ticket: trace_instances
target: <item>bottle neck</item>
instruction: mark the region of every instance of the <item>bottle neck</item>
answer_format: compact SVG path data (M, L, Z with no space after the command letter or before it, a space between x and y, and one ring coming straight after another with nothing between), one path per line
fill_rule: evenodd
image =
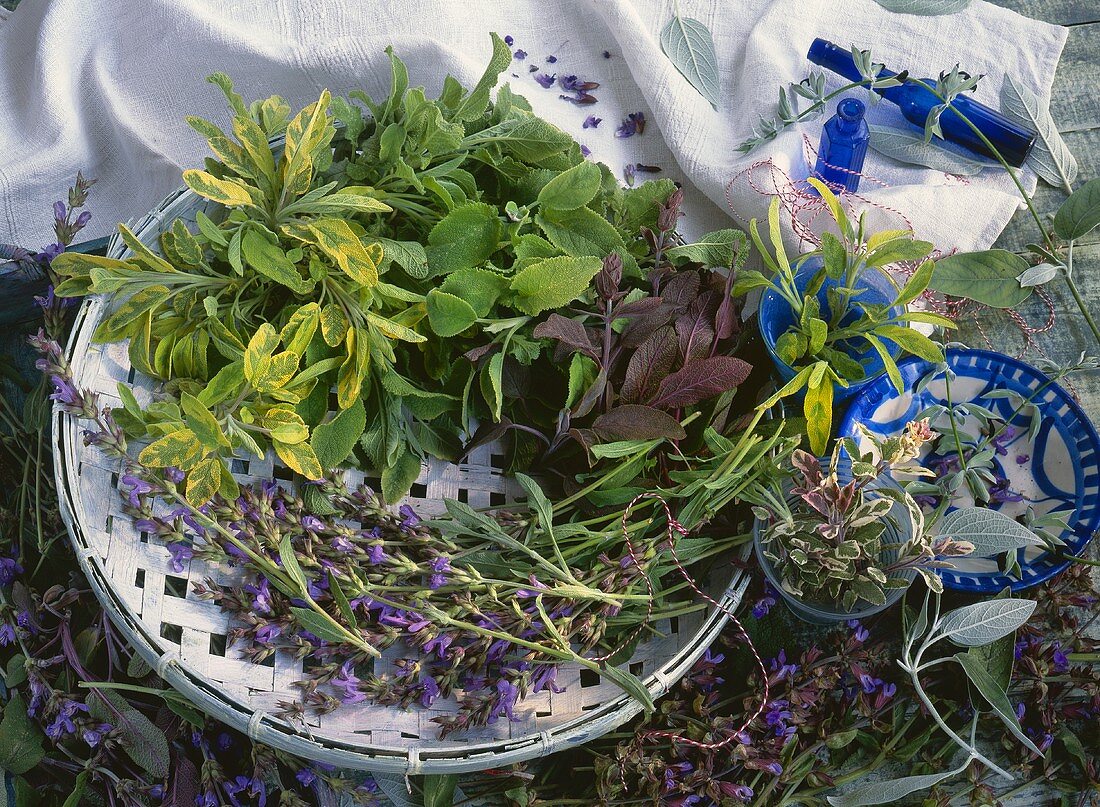
M864 80L850 52L833 43L817 37L812 44L807 54L810 61L838 74L852 82L859 82ZM875 88L875 92L894 103L898 103L904 96L905 85L895 87L883 88ZM897 73L884 68L878 75L879 79L896 77Z

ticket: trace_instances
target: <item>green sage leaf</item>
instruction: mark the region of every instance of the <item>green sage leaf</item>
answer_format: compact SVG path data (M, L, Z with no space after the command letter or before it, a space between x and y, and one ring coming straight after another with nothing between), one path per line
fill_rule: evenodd
M1018 255L1003 249L994 249L980 252L964 253L948 256L937 261L928 288L950 296L966 298L996 308L1015 308L1032 294L1032 289L1022 287L1017 279L1028 267L1026 260Z
M1071 194L1059 208L1054 218L1054 230L1062 238L1068 240L1076 240L1091 232L1100 222L1100 178L1094 178L1087 182Z
M521 271L513 278L510 287L515 296L515 307L526 314L536 315L548 309L562 308L584 293L603 264L597 257L562 257L544 259L532 264Z

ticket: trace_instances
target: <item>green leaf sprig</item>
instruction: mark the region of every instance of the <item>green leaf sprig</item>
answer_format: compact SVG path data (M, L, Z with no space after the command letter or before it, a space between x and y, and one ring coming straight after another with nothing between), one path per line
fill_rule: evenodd
M810 446L814 454L823 455L832 432L834 389L866 378L865 357L870 350L880 358L890 379L899 393L903 387L895 356L886 344L891 341L902 353L913 354L937 363L944 359L941 347L909 324L922 323L953 329L953 321L932 312L906 310L929 286L935 266L928 258L933 244L915 239L911 230L888 230L867 235L863 216L853 225L839 200L825 184L812 177L808 181L818 191L839 231L823 233L820 248L799 257L793 264L787 256L782 240L778 198L774 198L768 212L770 251L762 239L756 219L750 223L750 232L771 277L755 271L742 272L735 293L754 288L770 288L790 306L797 322L776 340L776 355L797 371L794 377L761 406L768 408L779 400L805 390L804 410ZM859 299L864 289L860 282L864 274L900 261L921 262L911 278L888 305L872 304ZM811 258L821 258L822 266L801 291L795 279L799 269ZM824 310L817 296L828 278L836 283L827 289L828 311Z

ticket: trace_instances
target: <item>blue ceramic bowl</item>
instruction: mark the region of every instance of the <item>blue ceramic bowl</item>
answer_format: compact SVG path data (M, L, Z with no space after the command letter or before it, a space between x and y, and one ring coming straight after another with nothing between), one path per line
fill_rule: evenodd
M758 316L761 335L778 374L783 383L793 378L797 371L776 355L776 340L796 323L794 309L776 292L769 287L762 294ZM859 303L888 304L897 297L898 287L886 273L877 269L863 269L858 285L865 290L853 298L853 309L841 324L846 325L855 320L863 311ZM847 388L836 386L834 392L834 402L844 402L885 372L885 365L873 348L863 340L855 340L850 344L840 343L841 348L850 356L863 364L866 372L864 379L851 382ZM807 260L795 276L796 286L802 293L822 265L822 259L815 257ZM831 314L826 291L840 284L827 277L817 295L823 316L826 320ZM890 354L896 357L901 349L891 340L883 340ZM900 307L891 310L896 314L904 313Z
M1010 440L1000 441L1004 453L997 456L999 470L1007 479L1010 492L1023 498L1019 501L1005 501L991 505L1012 518L1025 514L1029 504L1039 516L1054 511L1069 511L1069 528L1060 534L1066 554L1079 555L1100 526L1100 441L1097 432L1075 400L1060 386L1033 367L1008 356L984 350L950 350L945 358L957 376L951 383L952 400L957 404L976 400L1006 420L1014 413L1013 402L1005 398L985 398L990 391L1008 389L1034 401L1042 421L1033 439L1028 438L1027 419L1020 417L1010 423L1017 430ZM877 379L853 399L837 433L860 441L857 423L882 436L897 434L920 412L932 404L946 403L946 389L942 375L929 383L920 393L912 392L917 382L935 369L933 365L911 356L898 364L906 391L899 395L886 377ZM1003 575L995 559L961 558L953 561L955 568L939 570L946 587L962 591L995 594L1007 586L1016 591L1032 587L1062 572L1071 562L1040 547L1019 550L1020 577ZM957 493L951 507L971 506L974 502L965 488Z

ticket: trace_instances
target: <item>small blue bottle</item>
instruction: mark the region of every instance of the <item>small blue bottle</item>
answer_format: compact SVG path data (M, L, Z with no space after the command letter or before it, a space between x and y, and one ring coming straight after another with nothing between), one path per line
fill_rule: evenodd
M1038 133L1015 123L997 111L964 95L960 95L952 101L953 109L947 109L940 118L943 139L962 146L980 155L995 158L994 154L955 110L960 112L973 123L1001 154L1009 165L1018 167L1023 165ZM879 95L897 105L907 120L923 129L930 109L943 103L933 92L910 78L899 86L875 89ZM808 59L854 82L860 81L862 77L850 53L837 45L821 38L816 38L808 51ZM885 78L898 75L888 70L883 70L878 76ZM923 79L924 84L935 86L936 79Z
M840 100L835 115L826 122L822 132L814 175L833 188L838 187L852 193L858 189L860 177L870 138L869 130L864 118L866 109L863 102L854 98Z

